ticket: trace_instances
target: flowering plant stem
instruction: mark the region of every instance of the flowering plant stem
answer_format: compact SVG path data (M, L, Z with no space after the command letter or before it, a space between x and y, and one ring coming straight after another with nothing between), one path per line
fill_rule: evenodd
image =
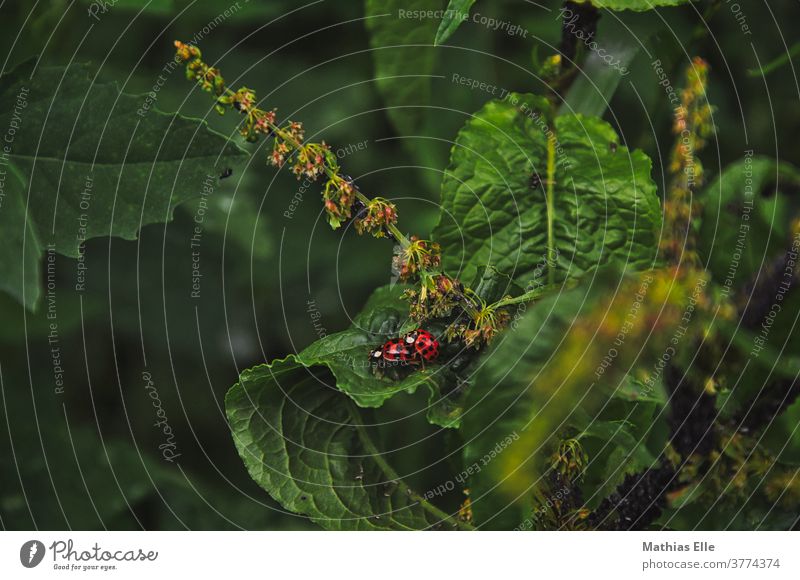
M272 121L265 119L264 124L276 135L293 146L297 150L302 149L302 143L298 140L288 131L284 130ZM392 222L385 225L392 235L403 248L407 248L410 244L409 240ZM330 178L335 179L338 175L338 171L331 167L327 159L323 159L323 172ZM361 192L356 190L355 197L365 205L369 204L371 200ZM226 87L224 90L225 95L231 98L235 98L236 92Z
M462 337L467 345L477 347L489 341L508 321L508 313L498 310L506 306L536 299L544 292L540 289L515 298L508 297L489 305L472 290L442 272L439 244L403 234L396 225L397 213L395 205L383 198L370 198L357 189L349 176L344 175L329 147L324 141L320 143L305 142L303 125L291 120L282 125L277 122L275 112L257 108L255 92L245 86L234 91L227 86L218 68L206 65L197 46L176 41L177 59L186 64L187 79L196 81L203 89L216 97L215 109L222 115L229 106L245 116L239 132L250 142L257 142L261 135L274 140L270 163L280 168L291 159L293 173L299 178L303 176L315 180L323 175L328 179L322 192L329 223L335 229L351 218L358 234L369 232L375 237L390 237L400 246L393 261L402 282L417 281L416 288L407 292L411 317L420 324L430 319L445 318L460 309L469 319L469 323L453 322L447 334L450 339ZM554 284L555 241L554 237L555 137L551 136L548 142L548 161L547 204L548 226L547 249L550 287Z
M555 162L556 140L554 129L548 136L547 145L547 182L546 186L547 222L547 251L548 273L548 281L551 286L555 281L555 249L554 226L555 198L554 200L555 178Z

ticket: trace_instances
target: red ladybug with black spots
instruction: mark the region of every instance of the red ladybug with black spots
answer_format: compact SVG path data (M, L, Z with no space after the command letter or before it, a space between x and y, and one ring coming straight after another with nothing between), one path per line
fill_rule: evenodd
M370 352L370 360L381 363L404 364L418 364L418 358L413 347L409 345L402 339L393 339L388 341L378 349L375 349Z
M417 329L405 335L403 340L408 347L412 348L414 352L422 361L431 362L437 359L439 355L439 342L431 333L423 329Z

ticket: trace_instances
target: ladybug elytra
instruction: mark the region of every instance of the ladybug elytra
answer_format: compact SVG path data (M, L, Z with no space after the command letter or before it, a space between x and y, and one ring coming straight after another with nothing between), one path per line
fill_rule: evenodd
M413 347L415 354L427 362L431 362L437 358L439 354L439 342L431 333L423 329L418 329L407 334L404 338L406 344Z
M439 341L429 332L422 329L417 329L397 339L389 340L379 348L370 351L370 359L377 362L398 364L417 364L434 361L439 356Z
M412 363L416 362L416 354L414 350L401 339L393 339L388 341L379 348L371 351L370 356L371 360L389 362Z

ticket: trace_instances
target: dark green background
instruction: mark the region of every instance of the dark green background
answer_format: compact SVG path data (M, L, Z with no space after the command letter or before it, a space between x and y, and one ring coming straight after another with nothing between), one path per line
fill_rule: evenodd
M191 299L192 204L177 210L173 223L145 227L138 242L102 238L86 243L87 290L74 292L75 260L57 257L57 295L65 391L55 395L44 314L25 313L10 297L0 294L0 526L6 529L145 529L222 528L291 529L313 527L301 518L284 513L248 476L236 453L222 410L222 399L243 368L302 349L318 337L306 301L314 300L327 333L344 329L374 288L390 280L391 244L327 228L316 188L308 191L290 221L283 216L299 185L291 176L265 166L267 149L249 146L253 156L245 172L237 171L219 190L236 204L226 230L227 209L214 205L213 216L220 226L204 235L202 299ZM520 1L478 0L480 13L516 22L531 31L527 38L512 37L467 23L447 42L457 47L440 47L430 102L416 103L455 110L429 110L420 135L399 139L374 83L373 61L361 2L318 2L267 24L302 3L274 0L246 3L199 42L206 58L220 66L232 86L247 84L284 117L304 120L309 134L339 147L366 141L366 147L341 161L368 194L398 198L402 229L425 236L438 220L438 189L451 141L469 113L477 110L491 96L451 83L453 72L516 91L543 92L531 76L532 54L549 55L561 32L554 13ZM697 34L703 5L621 16L677 80L690 55L701 55L712 64L709 98L717 108L714 119L719 137L703 154L704 165L713 172L752 149L763 155L799 162L797 83L788 66L764 78L748 76L745 70L778 56L797 39L795 2L771 3L771 13L758 1L742 1L752 36L744 36L726 4L710 21L711 34ZM119 2L97 21L87 15L89 3L53 0L31 12L28 3L4 3L0 11L0 41L6 69L37 54L46 65L85 61L130 94L149 91L173 53L172 39L188 40L231 4L226 1L161 0L140 11L141 3ZM643 148L654 160L654 177L663 194L663 168L670 145L670 113L645 54L639 54L605 116L630 146ZM208 118L213 127L227 134L235 130L235 116L217 117L207 96L196 91L179 70L168 76L156 99L161 110ZM441 455L442 436L423 439L431 428L420 413L382 433L393 448L416 442L393 460L401 473ZM182 454L176 465L162 460L157 446L163 441L141 374L150 371ZM424 396L396 397L380 412L381 418L404 417L425 405ZM422 472L415 483L423 489L442 480L435 466ZM604 14L598 31L610 30L614 16Z

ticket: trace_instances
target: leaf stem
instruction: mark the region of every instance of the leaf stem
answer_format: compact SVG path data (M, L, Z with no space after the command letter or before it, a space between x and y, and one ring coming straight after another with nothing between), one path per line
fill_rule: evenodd
M523 303L535 300L539 298L554 288L554 285L546 285L527 292L519 296L506 298L500 300L492 304L490 308L495 309L509 306Z
M797 56L800 52L800 41L792 46L789 50L770 62L759 68L752 68L747 70L748 76L752 77L765 76L778 69Z
M409 488L392 467L386 462L381 453L377 448L361 422L361 418L358 412L352 403L349 406L353 426L356 428L359 437L367 452L371 457L392 481L396 483L400 492L405 494L420 505L427 512L443 521L447 521L452 523L462 530L475 530L475 527L470 524L452 516L430 503L421 496Z
M205 90L217 92L217 108L222 113L222 105L231 106L247 117L247 130L242 132L248 139L261 132L280 140L284 146L279 153L280 160L273 163L280 166L285 161L283 154L306 154L309 148L313 148L312 153L322 158L315 161L314 178L318 172L326 174L333 183L339 183L344 179L340 174L340 168L337 162L326 154L328 149L325 145L312 143L304 144L302 134L295 128L299 123L289 123L289 129L284 129L276 123L274 112L269 113L253 105L256 97L254 92L243 87L238 92L225 85L217 69L208 67L202 60L199 51L190 51L185 44L175 41L179 58L187 64L187 69ZM468 291L456 290L452 291L458 295L461 306L475 324L484 314L483 310L477 308ZM410 252L414 242L405 235L391 220L387 219L383 225L384 229L401 246L402 252ZM418 271L423 293L436 272L423 264ZM352 187L355 199L365 206L375 202L361 192L347 178L348 184ZM550 238L552 238L552 207L548 210ZM552 185L548 185L549 189L550 206L552 206ZM237 100L243 93L246 97L246 103L242 107L242 99ZM253 124L257 125L257 130L253 133ZM210 81L208 75L213 70ZM335 228L340 224L338 218ZM548 254L553 253L550 247Z

